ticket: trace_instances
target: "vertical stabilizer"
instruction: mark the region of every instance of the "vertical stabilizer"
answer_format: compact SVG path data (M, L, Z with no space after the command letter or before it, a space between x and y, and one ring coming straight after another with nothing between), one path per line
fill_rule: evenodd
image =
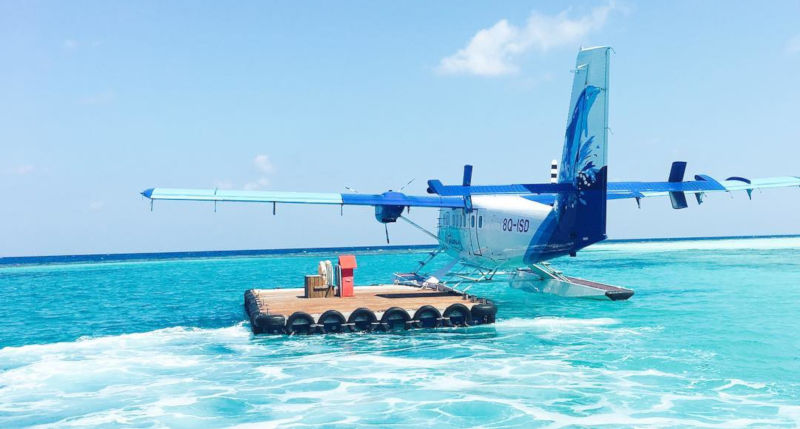
M607 146L608 114L608 92L610 47L599 47L580 50L578 55L571 96L569 113L562 158L558 175L558 182L574 184L574 192L562 194L558 200L559 228L569 236L568 240L573 242L571 254L579 249L606 238Z

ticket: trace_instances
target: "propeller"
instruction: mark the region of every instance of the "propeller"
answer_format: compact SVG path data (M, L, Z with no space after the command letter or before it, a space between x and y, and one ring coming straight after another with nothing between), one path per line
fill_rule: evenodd
M413 178L405 184L399 188L399 192L401 192L409 185L416 180Z
M405 209L410 214L410 206L405 207L388 204L385 205L379 204L375 206L375 215L378 221L384 224L384 228L386 243L390 245L390 238L388 230L388 222L395 222L397 218L401 215ZM401 186L397 192L401 192L417 179L413 178ZM349 186L344 186L344 188L353 193L359 194L357 190ZM342 204L340 208L340 215L343 215L343 208L344 204ZM391 188L385 194L395 192Z

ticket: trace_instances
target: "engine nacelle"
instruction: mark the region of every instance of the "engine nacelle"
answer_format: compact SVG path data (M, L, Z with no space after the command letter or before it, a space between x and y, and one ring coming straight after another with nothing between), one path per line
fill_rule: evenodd
M375 208L375 219L382 223L393 223L397 221L398 217L400 217L405 207L404 205L377 205ZM403 199L399 197L403 197L405 196L401 193L389 191L382 194L386 199L391 199L391 197L398 197L398 199Z
M397 221L397 219L402 213L405 208L404 206L384 205L375 206L375 216L378 221L382 223L392 223Z

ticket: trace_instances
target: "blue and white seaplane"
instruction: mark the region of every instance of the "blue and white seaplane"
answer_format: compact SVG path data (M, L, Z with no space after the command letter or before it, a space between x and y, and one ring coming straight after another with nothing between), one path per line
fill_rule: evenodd
M424 282L423 267L438 254L450 255L454 261L433 275L443 276L458 263L473 270L469 275L459 274L460 279L488 280L499 274L509 274L511 285L564 296L593 297L616 300L632 297L632 290L567 276L551 267L546 261L565 255L575 256L581 249L606 239L606 209L608 200L635 199L638 205L643 198L669 197L674 210L687 208L687 194L692 194L700 205L706 193L744 191L750 196L754 189L800 186L800 177L778 177L759 179L736 177L718 180L706 175L696 175L693 180L684 180L686 162L674 162L666 182L608 182L607 160L609 63L611 49L607 46L579 50L577 58L561 162L553 166L551 183L495 185L471 185L472 166L466 164L461 185L446 185L438 180L428 180L428 195L415 196L393 191L370 195L355 193L318 193L152 188L141 193L151 200L163 200L273 203L273 211L276 204L315 204L373 206L377 222L387 224L403 220L431 235L440 245L415 273L403 280ZM429 232L403 215L411 206L439 209L437 233Z

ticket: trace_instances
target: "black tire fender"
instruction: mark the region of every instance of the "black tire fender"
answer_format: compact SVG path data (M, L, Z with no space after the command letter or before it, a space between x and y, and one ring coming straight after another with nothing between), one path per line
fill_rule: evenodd
M399 307L392 307L387 309L382 316L380 323L382 328L387 331L391 331L398 327L402 327L403 330L408 329L411 318L405 310Z
M312 316L307 313L301 311L297 311L290 315L286 322L285 330L289 334L312 334L315 330L315 322Z
M361 331L368 332L373 330L377 322L377 317L369 308L361 307L353 311L348 317L347 322L351 331Z
M318 323L324 333L342 333L345 329L346 319L338 310L327 310L319 316Z
M472 323L472 318L470 310L464 305L460 303L454 303L447 307L447 308L443 314L444 324L447 326L466 326Z
M269 315L262 313L255 317L255 324L258 329L258 333L279 334L284 333L286 318L282 315Z
M413 318L413 323L416 328L435 328L441 326L442 322L441 318L441 314L438 309L430 305L424 305L415 311Z
M497 307L491 302L488 301L484 303L480 303L473 305L471 309L471 313L473 324L489 324L494 323L497 311Z

